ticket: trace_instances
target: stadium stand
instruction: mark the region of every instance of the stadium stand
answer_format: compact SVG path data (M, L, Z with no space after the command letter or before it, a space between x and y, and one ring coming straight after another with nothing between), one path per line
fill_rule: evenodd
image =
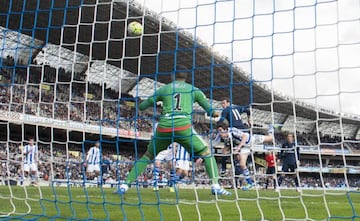
M2 79L0 103L1 110L15 112L68 121L75 121L90 124L97 124L100 120L104 127L114 127L118 126L126 130L134 130L151 133L154 113L142 112L135 125L134 116L135 110L131 100L133 96L121 94L126 98L120 101L120 113L117 107L118 92L107 87L102 98L102 86L98 84L84 81L85 75L80 74L76 75L77 81L69 78L69 74L63 69L59 69L58 74L55 68L45 65L43 75L42 70L36 67L24 68L13 68L14 64L13 58L8 56L3 62L7 65L1 71ZM342 145L341 137L338 136L340 131L338 123L324 121L319 124L319 131L323 134L318 142L317 136L312 133L315 125L314 121L301 117L297 117L297 123L293 116L275 112L272 117L270 112L253 108L253 120L259 129L273 121L281 125L281 132L276 134L276 145L280 145L284 140L286 130L290 132L296 123L298 144L302 146L305 156L311 156L312 151L318 150L317 146L325 152L344 152L350 155L355 152L359 152L359 141L346 142ZM77 153L77 157L73 155L66 156L66 150L63 145L52 144L55 157L56 171L55 178L64 179L81 180L84 174L81 167L84 152L79 144L73 145L69 144L68 148L71 152ZM117 154L114 148L105 148L104 157L109 160L109 168L103 179L115 180L124 178L134 158L133 153L129 152L124 148L122 153L123 159L119 165L113 165L117 162L112 160L112 156ZM50 156L50 151L47 144L40 144L40 155L40 178L48 177L50 172L50 163L46 161ZM10 158L11 162L10 175L14 177L20 177L19 152L17 148L20 142L8 144L11 151ZM208 136L211 126L202 115L198 114L195 118L195 127L199 133ZM342 124L344 136L350 140L355 138L357 126L350 124ZM310 176L302 176L301 180L304 186L311 187L322 186L317 178ZM324 182L330 187L339 187L343 185L341 177L329 175ZM303 170L319 168L318 160L309 159L302 162ZM342 163L339 157L335 162L328 161L323 166L336 168ZM205 176L204 168L197 168L196 172L197 180L202 180ZM152 179L151 166L143 175L144 182ZM4 163L6 144L2 144L0 154ZM353 187L358 186L358 182L351 178L349 182ZM360 166L354 161L347 161L349 166ZM6 86L10 81L15 81L12 87ZM8 172L2 169L2 177L6 176ZM117 171L121 171L120 176L116 177ZM286 185L291 185L291 180L288 180ZM88 94L84 96L86 86ZM116 120L119 114L121 122Z
M145 151L145 146L151 135L157 113L151 111L137 112L135 97L143 98L152 93L153 89L167 82L167 77L160 74L156 81L147 75L155 72L155 63L151 57L157 49L157 39L147 38L141 55L136 51L139 47L137 40L129 39L127 43L126 57L121 68L115 61L121 58L111 46L107 55L101 48L102 41L95 48L79 47L77 51L55 45L59 42L59 37L50 30L49 39L45 39L44 35L33 34L41 39L33 39L26 35L15 31L9 32L7 43L29 47L31 38L32 52L19 50L18 56L11 52L1 57L0 82L0 171L2 185L10 177L15 177L20 185L21 169L21 154L19 148L28 136L35 133L38 138L40 153L39 178L48 185L49 177L54 177L55 182L72 181L70 185L83 185L85 173L83 165L85 154L92 144L85 141L101 139L108 141L102 145L103 158L102 167L104 183L113 187L125 178L135 159ZM235 86L234 95L241 90L244 96L233 96L233 103L241 105L249 103L250 92L254 99L252 110L254 131L263 133L269 124L276 124L275 146L280 146L285 140L286 133L295 131L296 140L301 149L300 182L303 188L360 188L360 182L357 177L360 173L360 116L339 113L295 100L275 91L270 91L268 87L256 81L250 90L249 75L236 67L232 81L245 83ZM220 104L216 101L228 95L220 85L227 85L230 80L227 74L231 68L221 63L229 63L228 59L216 54L211 58L218 65L211 70L203 68L209 66L209 56L211 49L207 47L200 47L195 50L199 59L194 59L197 67L201 68L194 70L194 80L199 88L209 88L214 86L214 108L220 109ZM174 45L186 48L193 39L183 33L176 37L178 42L174 43L174 33L166 33L173 28L169 25L164 27L165 32L159 35L159 43L164 51L171 50ZM213 126L202 112L194 112L193 119L197 132L209 140ZM256 180L260 187L265 182L264 165L258 164L256 160L263 157L263 153L255 151L251 170L255 172ZM196 185L209 185L203 165L192 169ZM160 58L161 68L160 73L167 73L172 70L174 58L166 55ZM145 187L150 185L152 177L152 164L140 176L138 182ZM184 63L191 68L193 51L184 51L178 62ZM228 170L221 181L222 185L230 187L233 183L225 177L232 177L232 171ZM291 179L286 178L283 184L286 188L295 187ZM93 14L84 10L83 19L93 21ZM213 72L214 83L200 80ZM71 30L72 17L64 24L64 30ZM130 140L139 139L136 151ZM94 26L93 33L104 33L99 27ZM158 28L155 23L148 26L150 31ZM77 42L77 38L69 37L66 42ZM170 175L166 170L163 174L164 182ZM96 52L94 58L89 62L92 50ZM109 13L99 13L99 19ZM7 28L0 27L1 32L5 33ZM142 57L140 62L132 57ZM92 40L84 40L84 46ZM61 23L54 15L55 22ZM97 9L103 11L102 4ZM134 74L140 72L140 78ZM123 78L119 84L119 75ZM119 45L115 41L110 44ZM206 89L206 95L211 93ZM104 63L105 58L110 62ZM150 18L146 22L153 22ZM9 27L16 26L10 23Z

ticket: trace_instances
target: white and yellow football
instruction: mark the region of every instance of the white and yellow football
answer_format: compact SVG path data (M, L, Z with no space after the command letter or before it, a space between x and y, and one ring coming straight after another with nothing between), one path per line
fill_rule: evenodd
M143 31L143 27L142 24L136 21L134 21L128 24L128 26L127 31L128 29L128 34L133 36L137 36L141 35Z

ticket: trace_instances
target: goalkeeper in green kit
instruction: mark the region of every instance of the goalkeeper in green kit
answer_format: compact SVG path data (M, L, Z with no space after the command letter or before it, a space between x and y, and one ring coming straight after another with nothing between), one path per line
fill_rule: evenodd
M144 110L150 107L154 107L154 104L160 100L163 104L162 113L160 117L158 125L144 155L134 164L127 177L125 183L120 186L116 193L123 194L128 190L129 186L143 171L159 152L167 148L171 143L176 142L184 146L189 153L193 153L197 157L203 158L207 174L212 181L211 192L215 195L231 195L231 193L221 188L218 182L218 168L214 156L211 155L210 149L201 137L193 130L192 123L193 104L196 102L206 111L209 116L216 116L215 112L212 112L210 105L202 91L190 84L186 83L187 73L182 71L177 71L172 74L173 82L163 86L156 91L153 95L139 105L139 110Z

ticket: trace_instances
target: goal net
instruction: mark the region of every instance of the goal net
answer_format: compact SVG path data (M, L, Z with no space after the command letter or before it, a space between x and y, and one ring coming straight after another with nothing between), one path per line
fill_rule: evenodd
M360 160L359 74L360 70L360 4L359 0L337 1L333 0L303 1L204 0L192 1L138 0L77 0L73 1L57 0L48 1L8 0L0 4L0 220L360 220ZM139 111L139 102L151 97L157 89L171 81L171 74L180 67L190 74L187 82L205 93L213 111L223 112L222 100L228 99L230 104L250 109L250 114L235 112L233 117L242 119L250 127L244 132L254 137L267 134L268 128L272 128L274 141L251 145L247 160L239 160L229 147L236 145L235 139L219 139L215 124L220 118L209 117L199 105L195 104L191 115L194 131L206 142L217 162L211 169L219 172L219 185L233 194L228 196L211 195L211 183L204 166L190 150L191 164L184 174L177 175L163 162L158 168L153 160L143 171L137 171L137 177L125 195L116 194L116 190L125 182L131 168L144 155L161 112L161 102L144 111ZM274 173L268 174L267 153L274 154ZM249 176L239 167L243 163L249 171ZM289 164L287 155L297 157ZM287 140L288 134L293 135L294 141ZM176 164L177 157L169 161Z

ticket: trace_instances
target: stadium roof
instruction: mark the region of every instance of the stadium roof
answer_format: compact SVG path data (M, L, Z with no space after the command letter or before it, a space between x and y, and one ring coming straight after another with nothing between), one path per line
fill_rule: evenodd
M110 88L118 92L120 89L122 93L128 93L131 88L133 88L136 83L137 79L137 75L130 72L117 67L113 65L109 64L104 61L94 61L86 72L87 77L88 81L92 83L103 84L108 88Z
M196 87L203 89L209 98L220 100L231 95L233 103L244 105L251 103L259 109L270 110L294 116L294 106L298 116L310 119L337 118L341 116L319 108L314 111L314 106L287 99L277 94L273 94L264 86L249 79L249 75L240 69L235 67L230 60L212 51L210 47L198 40L194 40L192 36L180 30L169 21L131 1L94 0L81 0L65 1L61 0L43 1L39 4L31 4L31 1L17 0L19 1L7 1L0 5L0 13L7 14L9 9L13 10L7 19L0 19L0 25L33 37L49 44L60 45L70 50L88 57L90 62L107 60L107 64L154 79L157 72L156 81L163 83L170 83L170 74L176 65L180 64L194 72L192 80ZM126 24L135 20L144 24L144 34L140 37L128 37L126 31ZM343 122L360 125L360 120L342 115ZM89 69L88 73L96 73ZM131 91L131 86L125 89ZM34 59L36 54L32 54Z
M39 52L33 60L38 64L45 64L55 68L60 68L58 67L64 68L66 72L76 73L80 73L87 69L88 64L89 60L89 57L80 53L73 52L73 51L63 47L49 43L44 46Z
M34 55L32 54L36 54L36 51L41 49L44 42L38 39L34 39L28 35L24 35L16 31L8 30L0 26L0 57L5 57L9 56L14 58L18 61L23 62L27 61Z

